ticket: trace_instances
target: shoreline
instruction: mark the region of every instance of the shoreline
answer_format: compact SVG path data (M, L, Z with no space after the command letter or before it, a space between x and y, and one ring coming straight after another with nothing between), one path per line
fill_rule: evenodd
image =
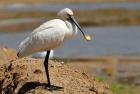
M75 17L78 21L80 25L85 27L96 26L127 26L140 25L140 14L139 10L135 10L117 9L105 9L103 10L84 11L74 11L75 13ZM0 21L1 19L0 28L0 32L3 31L3 32L10 31L22 31L22 30L26 31L34 29L36 27L44 22L49 20L52 19L57 18L56 12L47 12L49 11L43 12L36 12L38 11L30 12L16 12L4 11L0 11ZM31 21L24 21L25 18L25 20L30 19L31 17ZM10 21L11 25L8 23L6 22Z

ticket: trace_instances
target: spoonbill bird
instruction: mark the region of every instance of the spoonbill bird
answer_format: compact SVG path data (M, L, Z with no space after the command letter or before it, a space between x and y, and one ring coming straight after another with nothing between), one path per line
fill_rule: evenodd
M66 8L64 9L62 9L59 13L58 11L58 16L62 19L54 19L46 22L41 25L30 34L29 34L27 38L21 42L19 46L17 55L19 58L27 56L36 52L47 51L47 53L44 61L44 65L48 82L47 88L51 91L55 89L55 88L52 84L51 86L50 80L48 66L48 61L50 53L50 50L54 49L61 45L64 41L71 38L75 35L77 34L77 26L82 33L84 37L87 41L91 40L91 37L89 35L85 35L84 31L83 30L74 18L72 9Z

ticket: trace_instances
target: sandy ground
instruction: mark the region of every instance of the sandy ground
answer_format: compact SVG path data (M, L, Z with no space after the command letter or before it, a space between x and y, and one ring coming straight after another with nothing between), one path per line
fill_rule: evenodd
M16 51L15 51L12 49L5 48L1 48L0 51L0 94L51 94L53 93L49 91L46 89L47 83L45 72L42 59L35 59L29 58L17 59L16 55ZM56 61L49 60L49 66L51 82L56 86L60 86L60 88L58 88L54 91L53 92L55 94L112 94L108 86L103 84L104 83L100 83L93 78L87 75L86 73L79 70L74 67L70 66L67 64Z

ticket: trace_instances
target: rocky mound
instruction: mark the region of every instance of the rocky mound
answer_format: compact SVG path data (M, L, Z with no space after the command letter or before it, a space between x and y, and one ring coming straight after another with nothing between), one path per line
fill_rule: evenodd
M9 62L0 62L0 94L52 94L52 92L51 92L46 89L47 81L43 64L43 60L39 59L25 58L21 59L17 59L13 61L10 60ZM60 62L50 60L49 65L49 69L50 77L52 84L56 86L60 86L61 87L53 91L54 94L112 94L110 90L109 91L109 87L90 78L89 77L86 73L83 73L76 69Z

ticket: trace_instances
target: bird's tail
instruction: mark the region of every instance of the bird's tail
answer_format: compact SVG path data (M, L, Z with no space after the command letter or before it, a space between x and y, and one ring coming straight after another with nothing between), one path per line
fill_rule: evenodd
M18 49L17 53L17 57L20 58L22 58L20 49Z
M17 54L18 57L20 57L19 51Z

